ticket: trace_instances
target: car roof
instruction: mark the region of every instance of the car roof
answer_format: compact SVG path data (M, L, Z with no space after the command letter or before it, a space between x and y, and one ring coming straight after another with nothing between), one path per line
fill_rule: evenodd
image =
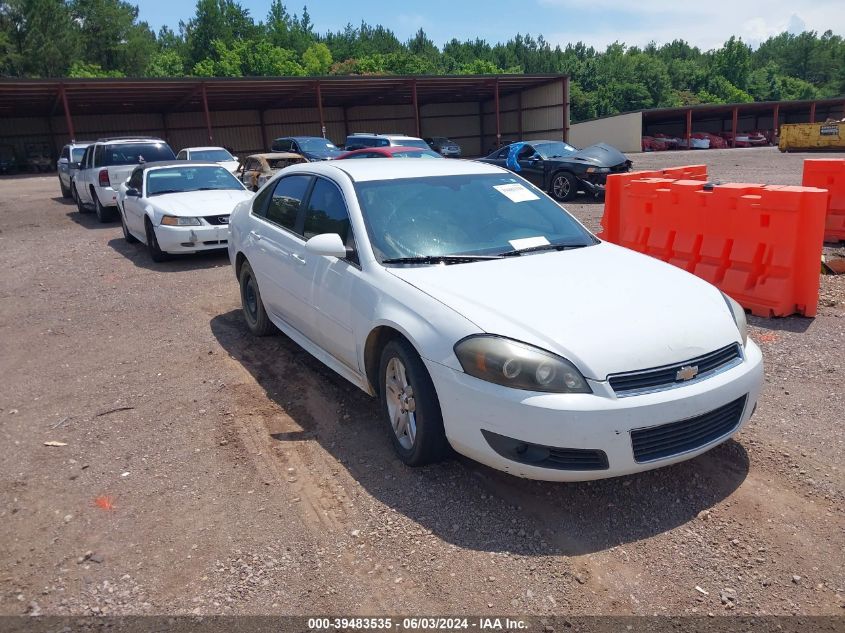
M479 162L449 159L437 160L397 160L389 158L374 158L362 160L346 160L328 161L296 165L286 168L285 173L307 172L337 178L340 171L356 182L360 182L406 178L458 175L507 174L512 175L512 173L497 166Z
M71 147L86 147L92 145L97 141L72 141L68 143L67 142L66 146Z
M261 153L253 154L246 157L249 158L257 158L272 159L295 158L303 158L301 154L290 152L269 152L267 153Z
M285 140L291 140L312 139L317 139L324 140L328 141L329 140L318 136L309 136L306 135L302 136L288 136L278 137L274 139L274 141Z
M146 162L142 164L136 165L136 167L142 167L144 171L156 168L171 167L198 166L204 166L222 168L218 163L212 161L192 160L169 160L165 161L156 161Z
M425 148L414 146L407 146L395 145L397 146L367 147L351 151L346 154L361 154L370 152L394 154L394 153L409 152L432 152L432 150Z
M186 147L179 151L193 151L214 150L223 150L228 151L224 147L220 146L200 146L196 147Z

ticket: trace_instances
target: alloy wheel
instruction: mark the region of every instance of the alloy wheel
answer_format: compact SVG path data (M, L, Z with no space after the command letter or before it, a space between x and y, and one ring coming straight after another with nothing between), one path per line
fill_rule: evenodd
M387 409L391 425L399 443L404 449L409 450L413 448L416 438L417 427L416 422L414 391L407 378L405 366L399 358L394 357L389 360L385 374L385 389Z

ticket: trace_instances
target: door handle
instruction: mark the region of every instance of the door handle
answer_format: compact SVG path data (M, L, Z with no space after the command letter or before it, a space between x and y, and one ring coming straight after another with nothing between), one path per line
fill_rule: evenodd
M306 259L302 256L296 253L292 253L291 256L298 263L302 265L304 265L307 263Z
M249 235L254 239L257 241L260 241L262 236L254 231L250 231Z

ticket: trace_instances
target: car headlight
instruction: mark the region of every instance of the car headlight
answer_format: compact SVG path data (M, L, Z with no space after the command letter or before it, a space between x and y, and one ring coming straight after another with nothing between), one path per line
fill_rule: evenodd
M562 393L592 393L591 389L578 369L568 360L538 348L510 339L489 335L479 335L466 338L458 342L453 349L462 367L466 373L482 380L517 389L543 392Z
M162 217L161 224L171 226L197 226L201 225L199 218L193 217L188 217L170 216L166 215Z
M607 167L588 167L586 171L588 172L586 173L609 173L611 168Z
M747 333L747 321L744 308L737 302L724 293L722 295L733 317L741 336L743 347L746 345L748 336Z

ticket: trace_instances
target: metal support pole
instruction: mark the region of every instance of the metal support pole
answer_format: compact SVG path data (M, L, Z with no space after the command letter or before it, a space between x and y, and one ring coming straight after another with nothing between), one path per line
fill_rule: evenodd
M270 150L271 146L267 133L266 125L265 120L265 111L262 109L258 111L262 143L265 150Z
M208 137L209 142L213 142L212 126L210 116L208 105L207 97L206 84L203 82L201 85L201 90L203 105Z
M517 114L518 136L521 141L523 134L523 119L522 98L523 96L521 91L517 93Z
M167 114L163 112L161 113L162 123L162 128L164 136L165 141L169 142L169 129L167 123Z
M563 103L563 138L564 142L568 142L569 138L570 122L570 111L569 88L569 78L568 76L562 79Z
M412 82L412 97L414 110L415 114L416 136L421 137L420 112L419 108L417 86L417 82L415 78Z
M692 109L687 109L686 114L686 131L685 135L686 139L686 145L687 149L691 149L692 123Z
M817 102L813 101L810 106L809 122L814 124L816 117L816 103Z
M738 123L738 107L734 107L732 110L732 134L731 147L734 148L736 147L736 139Z
M320 127L322 137L326 139L326 127L324 119L324 115L322 102L322 98L321 85L319 79L316 83L316 94L318 110Z
M773 111L773 128L772 126L773 133L773 137L779 137L779 104L775 104Z
M344 133L344 137L349 136L349 129L348 110L347 106L343 104L342 109L343 119ZM345 138L344 139L344 143L346 142Z
M499 82L498 77L495 81L495 92L494 96L495 106L496 134L497 140L496 145L497 147L501 146L501 136L500 105Z
M75 132L69 106L64 84L60 84L60 93L66 120L67 131L71 140L75 139Z

